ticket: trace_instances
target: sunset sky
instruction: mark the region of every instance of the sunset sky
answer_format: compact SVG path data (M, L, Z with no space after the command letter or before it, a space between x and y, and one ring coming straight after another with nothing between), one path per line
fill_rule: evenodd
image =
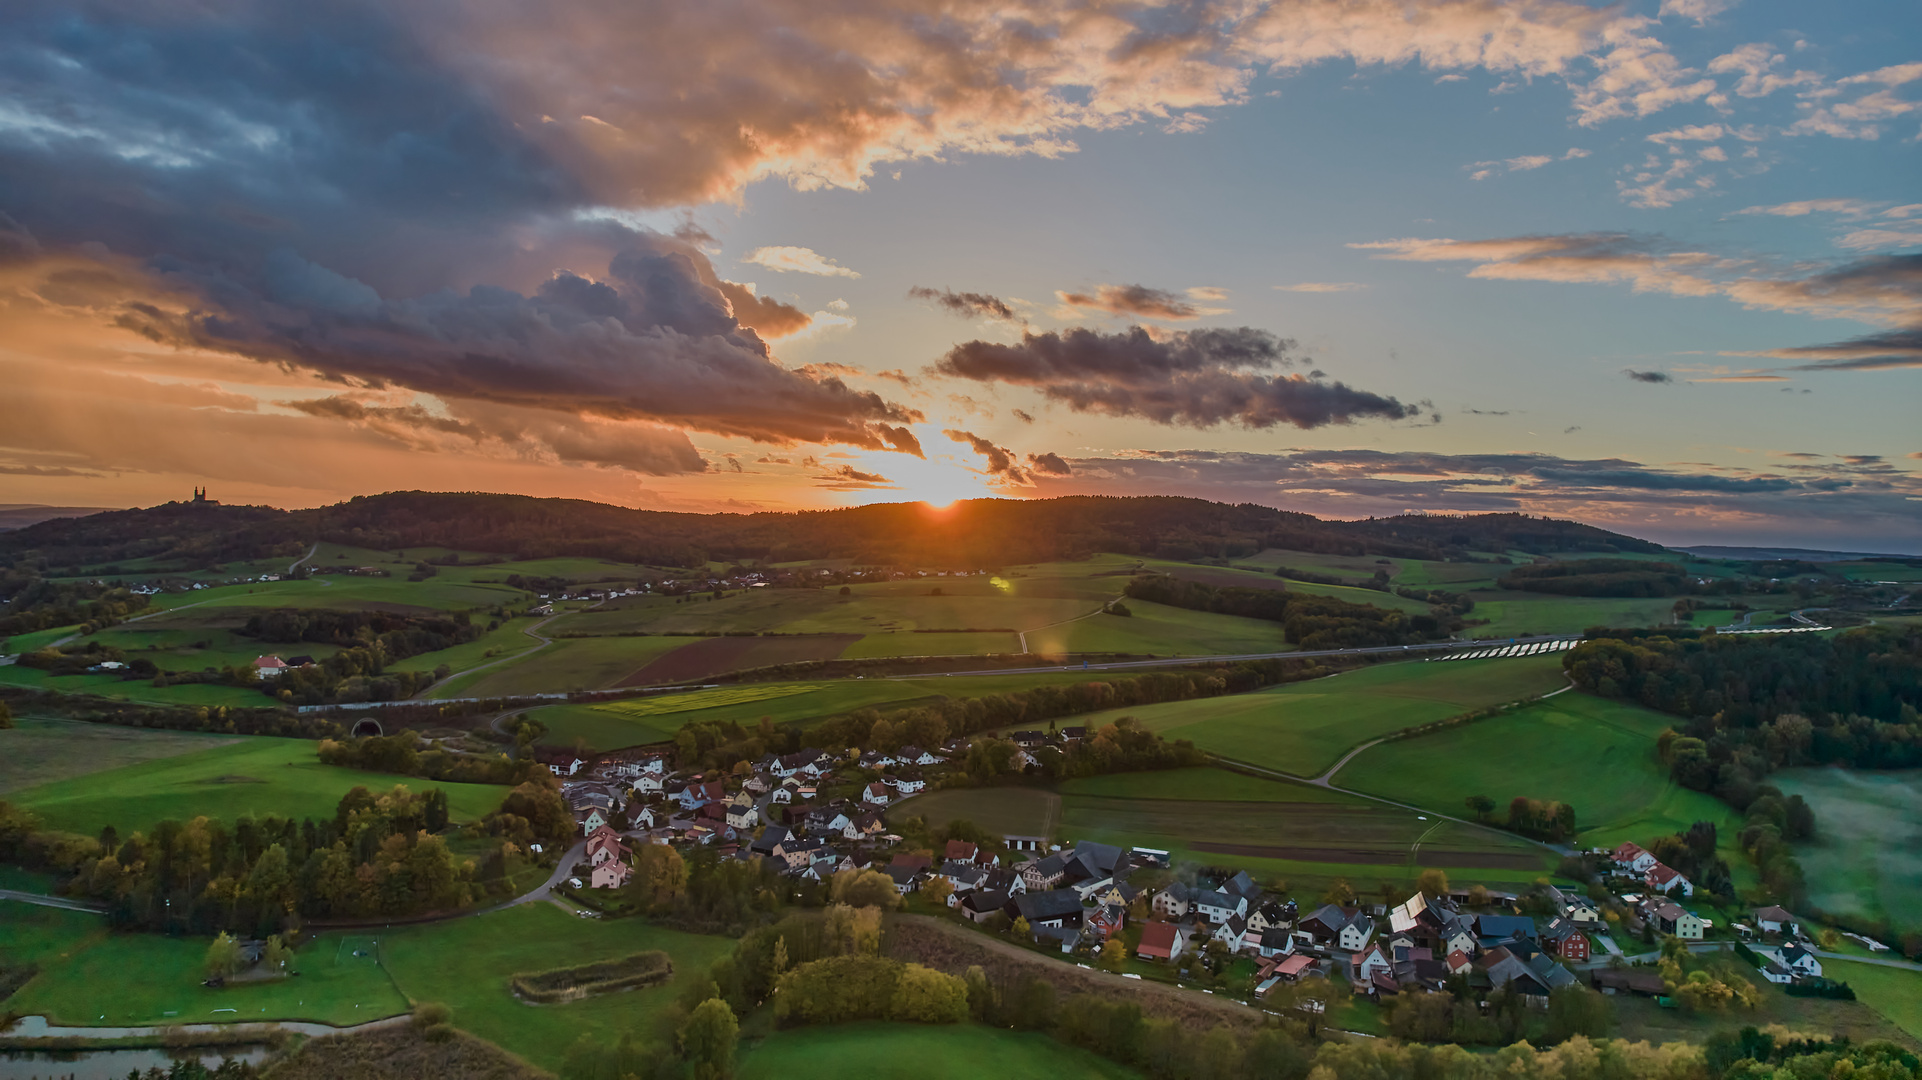
M867 502L1077 494L1183 494L1336 516L1508 510L1575 518L1668 543L1768 544L1922 553L1922 12L1914 0L1810 4L1748 0L1633 0L1609 8L1559 0L1290 0L1205 3L643 0L22 2L0 5L0 503L148 506L208 485L215 499L296 507L398 489L505 491L693 511L818 508Z

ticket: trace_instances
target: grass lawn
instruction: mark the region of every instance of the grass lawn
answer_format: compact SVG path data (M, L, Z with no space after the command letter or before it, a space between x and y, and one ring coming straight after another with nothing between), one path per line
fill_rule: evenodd
M452 817L457 821L473 820L497 808L506 790L494 785L442 783L322 765L317 760L314 741L248 736L228 745L41 785L13 793L10 800L40 815L50 827L91 835L110 823L124 835L168 818L185 821L201 814L229 822L245 813L276 813L293 819L331 817L340 798L358 784L379 792L401 783L416 791L438 786L447 792Z
M1797 856L1806 870L1811 902L1826 911L1889 919L1899 926L1922 925L1922 770L1860 771L1837 768L1786 769L1769 777L1785 794L1801 794L1816 811L1817 841L1797 846Z
M450 682L438 696L463 696L486 697L610 688L658 657L698 639L646 636L562 639L520 659L483 672L478 677L459 686Z
M1848 961L1823 959L1825 977L1847 982L1857 992L1859 1000L1866 1003L1917 1041L1922 1041L1922 973Z
M20 717L12 730L0 730L0 795L34 786L157 759L206 750L231 743L231 739L209 735L143 729L50 718Z
M1272 621L1194 611L1131 599L1125 602L1132 616L1097 614L1026 633L1029 652L1047 655L1074 653L1125 653L1163 655L1203 655L1285 651L1293 648L1284 638L1281 625ZM1086 608L1073 614L1086 614Z
M1244 694L1103 712L1077 721L1093 728L1127 714L1167 737L1189 739L1205 750L1295 775L1317 776L1349 749L1372 738L1454 716L1474 708L1523 699L1565 685L1557 655L1524 658L1382 664L1326 678Z
M1042 789L1005 787L943 790L912 797L889 809L886 815L891 822L919 816L931 827L941 827L956 819L967 819L992 834L1053 837L1061 818L1062 799L1056 793Z
M1835 977L1848 978L1860 994L1860 1001L1847 1001L1791 997L1750 970L1746 976L1761 992L1761 1004L1752 1012L1687 1014L1677 1009L1663 1009L1652 999L1618 995L1610 999L1615 1007L1618 1037L1633 1041L1702 1043L1718 1032L1751 1025L1762 1029L1777 1023L1797 1032L1828 1038L1844 1035L1858 1044L1884 1038L1922 1049L1922 1041L1905 1032L1894 1020L1876 1007L1868 993L1861 992L1868 983L1856 984L1853 964L1848 971ZM1922 976L1896 970L1894 974L1922 981ZM1827 975L1831 961L1822 960ZM1908 1015L1913 1018L1916 1014L1911 1004ZM1917 1000L1912 989L1908 1002ZM1891 1011L1902 1011L1898 1003Z
M1012 654L1021 651L1017 634L1000 632L952 633L890 632L869 634L848 647L842 654L843 658L852 659L886 657Z
M739 1058L736 1075L742 1080L787 1080L857 1076L879 1080L970 1080L990 1076L1002 1080L1070 1080L1074 1078L1124 1078L1140 1076L1137 1072L1038 1033L1006 1031L972 1024L936 1026L869 1022L781 1031L746 1050Z
M1657 836L1682 831L1699 819L1716 823L1727 848L1740 822L1730 807L1709 795L1676 786L1655 754L1655 738L1675 721L1664 714L1571 691L1512 712L1422 737L1385 743L1363 752L1335 777L1336 784L1457 815L1465 815L1464 799L1481 793L1503 807L1516 796L1561 800L1575 806L1582 845L1614 846L1625 839L1645 843ZM1747 864L1738 850L1723 852L1739 878Z
M546 903L532 903L476 917L390 931L381 938L381 958L396 985L410 1000L441 1002L452 1007L454 1025L502 1046L543 1067L557 1070L569 1046L583 1031L608 1041L629 1030L649 1031L649 1016L671 1003L690 981L704 978L711 963L734 948L732 939L680 933L636 919L583 920ZM531 1006L517 1001L507 985L513 974L584 963L657 948L673 956L675 973L669 984L557 1005Z
M339 958L340 934L324 934L296 951L298 977L212 989L200 986L209 938L176 938L158 934L112 933L102 917L0 901L0 948L15 956L7 937L20 932L52 943L42 947L41 973L6 1003L13 1012L46 1015L59 1024L131 1026L165 1023L306 1020L345 1026L406 1011L407 1002L381 967L370 959Z

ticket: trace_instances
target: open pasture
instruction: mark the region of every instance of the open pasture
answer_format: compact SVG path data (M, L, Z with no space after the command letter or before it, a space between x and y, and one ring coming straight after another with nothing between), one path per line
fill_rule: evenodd
M40 973L6 1003L13 1012L47 1016L53 1024L139 1026L156 1024L296 1020L345 1026L406 1012L409 1002L377 962L337 962L339 934L324 933L295 952L298 977L258 982L240 982L217 990L200 985L209 939L139 933L113 934L100 916L0 901L0 950L15 955L16 936L38 944Z
M1506 590L1477 590L1471 594L1476 605L1468 620L1487 620L1486 625L1471 625L1463 632L1477 638L1528 636L1538 634L1578 632L1594 626L1625 627L1647 627L1670 624L1673 598L1601 598L1571 597Z
M79 626L75 625L12 635L0 642L0 653L13 654L33 652L46 647L55 642L78 632Z
M1128 714L1169 738L1189 739L1204 750L1297 776L1315 776L1336 762L1344 751L1370 739L1451 717L1473 709L1528 698L1564 685L1558 656L1429 663L1417 662L1382 664L1320 679L1251 693L1107 711L1089 716L1082 722L1094 727Z
M569 1046L584 1032L605 1043L635 1029L643 1029L696 980L703 979L713 961L734 948L733 939L689 934L656 926L642 919L583 920L548 903L533 903L473 917L387 931L380 938L381 961L397 987L411 1000L441 1002L453 1008L453 1025L495 1043L547 1069L558 1070ZM509 985L514 974L584 964L655 949L671 955L675 974L667 984L556 1005L530 1006L514 998Z
M1614 846L1625 840L1645 843L1657 836L1682 831L1697 819L1715 822L1727 847L1739 823L1732 809L1711 796L1675 785L1655 753L1656 738L1674 719L1646 709L1571 692L1500 715L1420 737L1383 743L1362 752L1332 779L1339 786L1466 817L1465 799L1482 794L1495 801L1499 814L1514 797L1560 800L1575 807L1582 845ZM1728 860L1735 870L1744 865L1738 854Z
M1824 976L1849 983L1857 992L1860 999L1918 1043L1922 1043L1922 973L1851 961L1823 959Z
M1084 653L1121 653L1165 656L1207 655L1285 651L1294 648L1285 640L1281 625L1271 621L1187 610L1128 598L1125 603L1132 614L1128 617L1099 612L1026 633L1029 652L1042 655L1066 655Z
M274 607L357 609L377 608L400 612L469 611L525 601L528 593L503 585L462 583L437 576L421 582L411 582L399 568L388 577L367 577L333 574L298 580L230 585L183 593L163 594L152 598L156 607L175 612L190 606L207 608L210 613L233 608L242 620L255 609Z
M1922 770L1871 771L1836 768L1804 768L1779 771L1768 779L1786 794L1802 796L1815 810L1818 834L1814 842L1796 846L1809 884L1809 899L1815 906L1830 912L1888 919L1900 927L1922 925Z
M233 740L219 736L133 728L69 720L26 716L18 718L12 730L0 730L0 796L47 783L227 745Z
M890 808L885 816L890 823L917 816L932 827L941 827L956 819L968 820L991 834L1053 837L1061 820L1063 797L1046 789L1017 787L991 787L987 788L941 790L911 797Z
M209 749L57 781L11 793L11 801L40 815L50 827L91 835L111 824L123 834L147 830L163 818L185 821L201 814L229 822L243 814L279 814L293 819L331 817L340 798L358 784L379 792L401 783L416 791L438 786L447 793L452 818L457 821L474 820L497 808L506 790L492 785L442 783L322 765L316 757L316 743L304 740L247 736Z
M1135 1071L1036 1032L1016 1032L970 1024L935 1026L899 1023L867 1022L781 1031L743 1050L735 1074L742 1080L793 1080L797 1078L859 1076L873 1080L974 1080L983 1076L1004 1080L1121 1080L1141 1075Z
M538 617L520 617L506 620L494 630L473 641L445 649L418 655L390 663L387 668L392 671L431 671L444 663L457 673L510 658L539 646L539 641L523 631L541 621Z
M175 705L217 705L258 707L274 703L255 688L213 684L194 684L154 687L149 680L135 679L129 680L112 673L82 674L56 677L41 669L25 667L16 664L0 667L0 683L73 693L84 693L144 702Z

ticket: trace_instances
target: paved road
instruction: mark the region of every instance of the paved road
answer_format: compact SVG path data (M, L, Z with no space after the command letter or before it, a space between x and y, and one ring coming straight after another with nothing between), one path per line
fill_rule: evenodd
M585 853L585 840L572 847L563 855L549 879L543 884L523 895L490 907L454 915L449 918L471 917L524 904L548 899L551 895L553 888L569 876Z
M38 906L96 914L105 914L106 909L105 905L43 894L4 889L0 889L0 900L11 900Z
M910 674L886 676L891 679L920 679L940 677L1030 674L1054 671L1108 671L1155 667L1281 659L1304 659L1339 656L1396 654L1414 656L1426 653L1489 648L1573 639L1571 634L1556 634L1487 641L1453 641L1404 646L1386 646L1323 650L1201 655L1112 662L1014 667L1010 668Z

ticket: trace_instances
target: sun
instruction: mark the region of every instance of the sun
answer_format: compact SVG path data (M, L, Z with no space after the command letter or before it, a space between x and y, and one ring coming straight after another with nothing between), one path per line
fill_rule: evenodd
M946 510L959 500L992 497L995 493L980 473L948 460L904 458L887 461L887 474L908 497L922 501L934 510Z

